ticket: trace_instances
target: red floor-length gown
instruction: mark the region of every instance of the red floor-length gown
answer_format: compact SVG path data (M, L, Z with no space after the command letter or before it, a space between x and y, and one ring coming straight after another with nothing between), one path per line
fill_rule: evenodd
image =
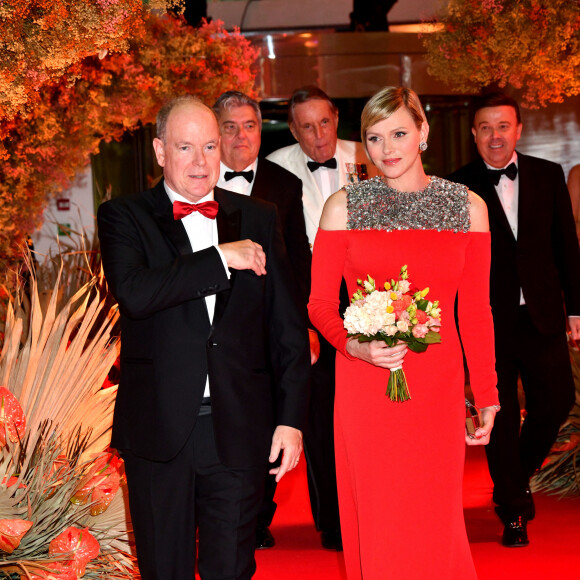
M462 503L462 481L465 449L464 432L465 419L464 370L461 347L454 318L454 301L458 295L458 318L476 403L480 408L498 403L494 368L493 335L489 298L490 233L417 230L371 230L319 231L314 246L312 288L309 310L312 322L339 351L337 358L335 413L336 462L344 555L348 580L445 580L468 580L476 577L465 528ZM428 299L439 300L442 314L441 344L432 345L421 355L408 351L403 364L412 400L401 403L391 402L385 395L389 371L345 355L346 333L338 313L339 284L344 275L350 295L356 290L356 280L371 275L380 287L386 279L397 278L402 265L408 265L409 278L418 288L430 287Z

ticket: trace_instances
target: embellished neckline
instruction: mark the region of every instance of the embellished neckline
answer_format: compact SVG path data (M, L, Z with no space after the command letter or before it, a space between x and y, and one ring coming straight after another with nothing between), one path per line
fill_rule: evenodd
M400 191L386 184L381 175L368 180L347 186L347 229L356 230L376 229L389 231L414 229L419 230L434 229L438 231L450 230L456 232L467 232L470 227L469 201L466 187L432 175L428 184L422 190L407 192Z
M384 190L390 194L394 193L395 194L407 195L420 194L428 192L438 178L434 176L427 176L429 180L428 182L422 189L410 191L403 191L395 188L389 185L388 184L384 176L377 176L373 179L375 179L387 189Z

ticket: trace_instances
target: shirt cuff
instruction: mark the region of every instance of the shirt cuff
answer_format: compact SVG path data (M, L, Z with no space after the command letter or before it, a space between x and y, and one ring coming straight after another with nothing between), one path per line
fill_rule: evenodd
M227 262L223 253L219 247L218 246L214 246L218 252L219 255L222 261L227 276L229 280L231 276L231 273L228 267Z

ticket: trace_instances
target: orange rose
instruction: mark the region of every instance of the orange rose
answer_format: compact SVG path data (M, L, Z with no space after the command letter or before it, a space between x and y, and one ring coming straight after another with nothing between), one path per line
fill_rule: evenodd
M408 308L412 302L412 297L408 295L403 295L400 299L392 302L392 305L396 313L400 313Z
M426 312L423 311L418 309L416 312L416 317L419 324L425 324L427 320L428 316L427 316Z

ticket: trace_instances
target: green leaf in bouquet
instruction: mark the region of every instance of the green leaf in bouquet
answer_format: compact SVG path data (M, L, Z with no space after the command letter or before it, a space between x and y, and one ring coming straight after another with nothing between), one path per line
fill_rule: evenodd
M441 337L440 333L432 331L428 331L426 335L423 339L423 340L427 345L441 343Z
M420 299L416 301L416 305L417 309L424 311L426 311L429 303L429 301L425 299Z
M408 348L412 351L416 353L422 353L426 351L428 346L428 345L418 339L414 340L416 341L409 341L408 346Z

